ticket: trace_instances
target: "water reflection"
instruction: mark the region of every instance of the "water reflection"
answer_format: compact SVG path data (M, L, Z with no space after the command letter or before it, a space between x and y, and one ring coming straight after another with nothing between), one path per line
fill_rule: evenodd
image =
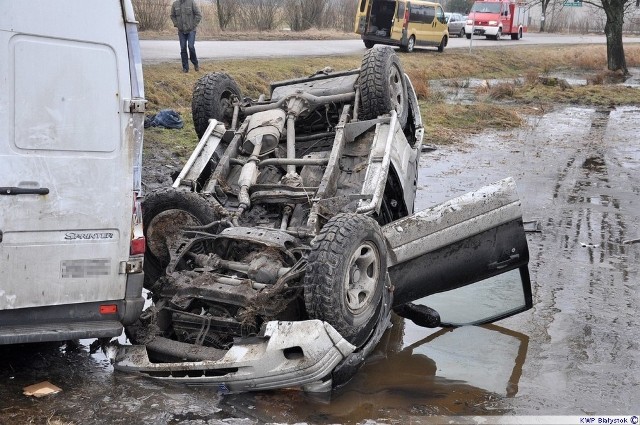
M231 395L225 398L225 403L261 421L305 422L314 423L359 423L366 420L406 423L411 416L444 415L504 414L511 413L502 406L501 399L516 395L528 344L528 336L495 325L462 327L453 329L442 329L408 346L404 346L405 333L404 320L394 316L394 325L385 335L376 350L351 382L331 394L330 399L322 400L298 391Z

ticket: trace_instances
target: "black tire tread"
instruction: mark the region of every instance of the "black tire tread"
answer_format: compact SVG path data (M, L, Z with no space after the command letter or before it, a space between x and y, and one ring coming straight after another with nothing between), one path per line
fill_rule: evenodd
M194 86L192 98L192 114L195 131L200 139L208 126L210 117L222 121L229 125L230 121L225 115L225 110L220 104L221 97L225 91L229 91L233 93L241 100L241 90L233 78L227 74L222 72L215 72L213 73L208 73L199 78Z
M170 209L180 209L188 212L204 225L216 220L217 216L208 202L199 195L193 192L181 191L174 188L161 188L147 194L142 204L143 226L143 232L146 237L149 223L159 214ZM161 275L164 271L160 260L147 248L145 251L143 270L145 274L144 279L144 288L150 288Z
M350 213L341 213L331 218L318 234L312 243L312 249L309 254L304 283L304 296L306 308L310 317L328 322L347 340L358 347L364 343L373 330L378 320L380 305L375 306L373 319L361 326L355 326L341 314L343 310L341 296L336 297L337 288L343 285L342 281L344 269L344 262L350 261L350 254L344 255L348 251L353 242L354 235L366 235L370 230L379 243L381 268L380 275L380 290L376 296L378 300L373 302L380 304L386 273L386 255L384 241L380 228L375 220L367 216Z
M366 52L363 58L360 70L359 79L360 94L361 100L359 112L359 119L365 120L377 118L380 115L387 114L391 109L391 104L388 85L385 78L386 72L381 72L381 70L387 70L394 62L398 66L403 79L404 77L404 72L399 60L394 51L390 46L375 46ZM403 113L397 117L401 127L405 127L408 115L408 98L405 92L405 100L407 103L403 109Z

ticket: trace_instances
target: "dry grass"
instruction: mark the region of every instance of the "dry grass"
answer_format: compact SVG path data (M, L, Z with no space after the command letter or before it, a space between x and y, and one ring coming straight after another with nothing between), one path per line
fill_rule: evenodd
M509 98L512 98L515 93L516 85L513 83L502 82L495 85L490 89L488 95L490 99L497 100Z
M513 107L482 102L472 105L421 102L421 111L429 115L429 119L425 121L425 143L444 144L460 142L466 135L478 133L486 128L499 129L499 130L520 127L524 122L522 118Z
M399 53L400 59L422 103L423 120L427 125L427 136L442 143L459 139L456 135L466 131L474 132L483 127L502 128L521 121L512 115L513 105L501 106L501 99L515 99L525 108L535 105L538 110L546 108L549 103L567 103L603 105L640 103L638 90L615 86L595 85L564 90L539 84L539 77L552 71L573 70L599 76L597 80L605 83L609 80L604 71L606 64L606 50L604 46L576 46L540 47L520 46L482 49L471 52L461 49L447 50L443 55L428 49L409 54ZM188 154L196 142L191 119L191 94L194 83L205 72L220 71L230 73L239 84L245 96L256 98L262 93L268 94L270 82L308 76L328 65L337 70L353 69L360 66L361 56L339 56L335 57L317 57L210 61L202 61L200 73L183 74L178 62L144 65L146 95L150 113L169 107L180 112L185 120L185 128L181 131L153 129L146 132L146 143L158 142L168 145L178 155ZM478 103L474 106L446 104L444 93L431 89L429 80L446 78L451 80L454 86L467 87L471 78L523 78L525 83L521 87L514 84L499 85L478 90L476 94ZM640 45L633 44L624 48L628 67L640 67ZM493 98L493 104L484 103Z

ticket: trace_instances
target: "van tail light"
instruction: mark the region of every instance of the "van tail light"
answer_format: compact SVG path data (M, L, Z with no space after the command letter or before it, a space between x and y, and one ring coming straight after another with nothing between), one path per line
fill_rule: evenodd
M100 314L104 315L109 314L117 314L118 310L117 305L115 304L106 304L104 305L100 305L99 310Z
M144 235L143 237L137 238L131 240L130 251L130 255L140 255L145 253L146 241Z
M405 11L404 16L403 29L407 29L408 27L410 14L408 8L406 8Z
M132 220L132 229L130 247L130 255L139 255L144 254L146 246L146 240L143 231L143 226L141 204L136 194L134 192L134 198Z

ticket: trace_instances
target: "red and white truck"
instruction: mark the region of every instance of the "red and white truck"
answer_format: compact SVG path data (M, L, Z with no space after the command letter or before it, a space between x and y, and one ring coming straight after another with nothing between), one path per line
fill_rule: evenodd
M468 40L473 35L486 36L487 39L499 40L502 35L510 35L512 40L517 40L522 38L523 33L527 31L527 24L529 17L529 7L525 2L512 0L476 0L473 5L468 16L465 27L465 33Z

